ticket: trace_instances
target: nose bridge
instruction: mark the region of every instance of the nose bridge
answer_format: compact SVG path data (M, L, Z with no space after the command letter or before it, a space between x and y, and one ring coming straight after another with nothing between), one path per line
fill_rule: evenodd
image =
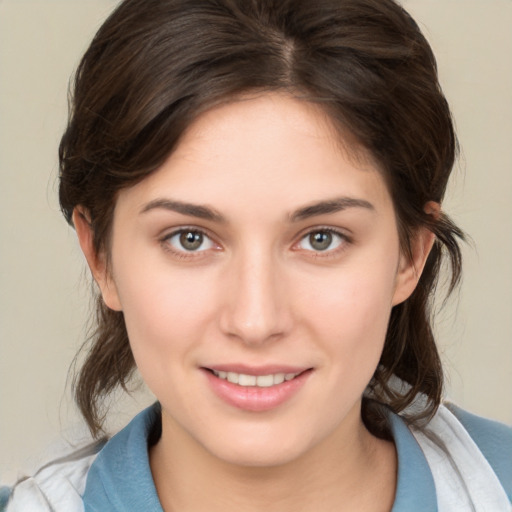
M229 295L223 317L223 328L226 333L239 338L249 344L257 344L283 334L287 328L285 294L278 276L279 272L277 257L271 251L261 246L253 246L242 250L234 258L229 273Z

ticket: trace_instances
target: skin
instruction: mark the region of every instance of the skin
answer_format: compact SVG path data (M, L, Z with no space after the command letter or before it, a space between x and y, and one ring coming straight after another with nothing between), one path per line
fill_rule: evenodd
M140 183L119 193L115 209L109 271L104 256L94 254L91 231L77 208L74 218L80 242L107 306L124 314L132 349L141 376L162 404L162 437L149 454L156 487L165 510L332 510L383 511L392 508L396 483L396 456L393 444L375 438L365 429L360 416L361 397L380 359L391 309L413 292L434 238L429 231L420 231L413 242L412 261L401 255L393 203L377 165L334 131L323 113L316 107L283 94L265 94L217 107L199 117L189 128L180 143L162 167ZM214 393L202 368L234 363L254 366L284 364L311 369L304 385L285 403L264 412L247 411L228 404ZM202 245L195 251L186 251L180 243L180 229L204 233ZM312 245L311 232L325 238L332 229L332 243L323 251ZM183 209L183 203L209 208L212 218L197 217L205 210ZM307 215L306 206L324 204ZM336 200L339 209L324 208Z

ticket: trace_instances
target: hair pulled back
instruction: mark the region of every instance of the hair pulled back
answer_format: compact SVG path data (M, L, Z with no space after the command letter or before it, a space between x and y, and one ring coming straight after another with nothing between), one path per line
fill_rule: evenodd
M417 228L427 226L437 237L416 290L408 300L393 308L381 360L366 395L400 413L422 392L426 397L425 406L410 419L414 422L433 414L440 402L444 378L430 323L430 300L435 288L444 252L451 262L451 291L460 278L461 256L457 240L463 233L442 213L437 219L423 211L427 201L442 202L457 148L450 112L439 85L435 59L429 45L410 16L393 0L170 0L126 0L118 6L97 33L79 65L71 93L69 122L60 145L60 204L67 221L72 224L72 211L79 205L87 211L93 232L95 250L108 256L110 235L117 192L139 182L163 164L190 123L207 109L248 92L283 91L320 105L342 132L348 133L379 163L394 202L402 249L407 254ZM75 380L75 399L93 434L99 434L106 413L102 402L119 384L125 388L135 368L122 313L108 309L98 294L96 328L89 341L87 356ZM363 400L363 418L373 433L385 435L372 399ZM391 384L394 375L407 384L399 389Z

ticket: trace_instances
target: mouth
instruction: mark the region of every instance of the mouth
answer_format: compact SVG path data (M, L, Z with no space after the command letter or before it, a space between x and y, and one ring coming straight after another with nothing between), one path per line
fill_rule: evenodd
M232 406L251 411L263 411L272 409L290 400L303 386L314 368L299 369L295 368L262 368L256 369L224 367L208 368L202 367L206 374L212 390L222 399Z

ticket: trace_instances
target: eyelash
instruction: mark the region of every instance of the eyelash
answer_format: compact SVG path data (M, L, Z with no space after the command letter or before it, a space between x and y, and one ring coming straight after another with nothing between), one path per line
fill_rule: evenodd
M159 242L166 251L170 252L176 257L180 259L187 259L198 258L210 249L218 250L221 246L216 243L211 235L202 228L190 227L182 227L171 232L160 238ZM347 244L352 244L351 238L341 231L328 227L317 227L309 230L300 236L299 240L293 244L292 249L298 251L303 250L311 254L312 257L319 258L327 258L335 256L346 249ZM339 239L338 245L334 249L326 248L325 250L303 249L298 246L309 237L320 233L333 235ZM195 250L177 249L172 246L170 241L175 237L189 233L193 233L203 237L201 245L208 240L210 246L205 249L199 250Z
M315 258L325 258L334 257L338 255L346 249L348 245L352 243L352 239L345 233L336 229L329 227L315 227L317 228L310 229L299 238L299 241L294 244L294 248L313 235L318 233L333 235L339 239L336 247L323 250L305 249L307 252L311 253L311 256ZM294 250L302 250L300 247Z
M210 249L217 249L219 246L214 240L212 236L202 228L190 227L183 227L164 235L159 241L165 251L172 253L176 257L180 259L189 259L196 258L203 253ZM210 247L200 250L195 250L177 249L172 246L171 241L174 237L180 236L187 233L192 233L204 237L201 244L202 246L204 242L209 241Z

